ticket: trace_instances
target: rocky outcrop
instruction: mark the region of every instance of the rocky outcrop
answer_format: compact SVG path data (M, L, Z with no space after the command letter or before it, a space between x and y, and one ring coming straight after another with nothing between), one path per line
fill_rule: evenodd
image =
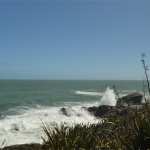
M136 92L131 94L130 94L121 98L119 98L116 104L116 106L102 105L98 107L95 106L91 107L83 107L80 109L84 109L84 110L89 112L90 114L95 116L96 117L100 117L102 118L111 116L116 114L121 115L129 114L132 110L133 110L131 106L138 105L136 104L142 103L142 98L143 98L142 94L138 93L140 92ZM71 107L67 108L63 108L59 111L64 115L70 117L74 111Z
M130 107L125 107L122 109L115 107L113 109L102 116L100 117L103 118L107 118L111 116L118 115L122 116L125 115L126 115L132 112L134 110Z
M137 92L130 94L121 98L120 97L116 104L116 107L121 108L122 108L133 105L137 104L142 103L142 98L143 98L142 94L138 93L140 92Z
M131 113L133 109L131 106L137 105L141 103L142 103L142 98L143 98L142 94L138 93L140 92L137 92L130 94L121 98L119 98L119 99L116 104L116 105L113 109L109 111L101 117L108 117L116 114L121 115L125 115Z
M142 98L143 98L142 94L138 93L140 92L136 92L134 93L133 93L123 97L122 98L128 105L128 106L137 104L142 102Z
M87 108L88 112L90 112L90 114L92 114L97 117L99 117L103 115L109 111L112 110L113 106L104 105L100 105L102 106L96 107L95 106Z
M64 115L68 117L72 116L75 111L76 110L74 110L70 107L66 108L61 108L59 112Z
M120 108L124 108L128 106L128 104L121 98L120 97L116 104L116 107L122 109Z
M128 106L130 106L141 103L142 101L143 96L138 92L137 92L130 94L121 98L120 97L115 106L102 105L98 107L92 106L94 107L90 107L86 109L88 112L96 117L100 117L102 118L111 116L116 114L121 115L129 114L133 109L131 109L133 108Z

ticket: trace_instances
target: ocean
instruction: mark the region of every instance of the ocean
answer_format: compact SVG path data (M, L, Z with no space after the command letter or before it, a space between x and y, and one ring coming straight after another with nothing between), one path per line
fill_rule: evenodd
M111 105L115 105L117 98L113 91L113 84L115 86L120 98L134 92L139 92L143 95L143 85L142 81L113 80L0 80L0 138L0 147L4 140L5 141L2 147L18 144L33 143L43 143L41 136L45 136L45 135L42 129L42 122L51 126L55 125L59 125L62 123L67 124L71 126L78 123L84 123L82 124L92 123L96 123L100 121L86 112L80 107L85 106L85 107L94 106L98 106L104 104ZM74 110L71 116L69 117L63 115L60 110L63 107L70 107ZM146 92L146 98L148 98L148 92Z

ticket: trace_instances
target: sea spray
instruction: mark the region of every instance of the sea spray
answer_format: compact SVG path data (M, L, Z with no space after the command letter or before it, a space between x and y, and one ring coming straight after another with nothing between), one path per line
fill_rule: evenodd
M95 117L91 115L79 106L76 106L72 107L74 111L72 113L70 117L65 116L60 113L60 109L63 107L45 107L41 106L41 107L37 109L30 108L26 111L22 111L22 109L20 109L20 114L18 115L10 115L5 117L0 123L0 142L2 143L3 140L6 139L4 146L15 145L15 144L34 143L42 143L41 135L43 135L43 131L41 127L42 126L42 122L47 124L51 127L54 125L60 125L61 123L66 124L72 126L76 124L80 124L81 123L86 124L91 123L89 124L96 123L97 123L101 120L95 120Z
M114 92L115 91L111 90L108 86L102 98L101 99L101 100L99 104L100 105L104 105L115 106L116 105L116 101Z

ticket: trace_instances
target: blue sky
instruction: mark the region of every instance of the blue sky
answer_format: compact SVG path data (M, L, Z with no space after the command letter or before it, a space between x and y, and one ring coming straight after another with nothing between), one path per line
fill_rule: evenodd
M150 66L150 1L70 1L59 1L0 1L0 71L0 79L68 79L117 80L141 80L144 73L141 62L141 52L146 53L146 57L145 60L147 65Z

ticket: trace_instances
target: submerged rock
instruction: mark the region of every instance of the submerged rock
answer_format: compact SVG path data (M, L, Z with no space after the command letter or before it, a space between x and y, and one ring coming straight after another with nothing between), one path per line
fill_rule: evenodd
M14 124L11 125L13 130L18 131L19 131L19 129L18 125L14 123Z
M75 110L70 107L66 108L61 108L59 112L64 115L68 117L72 116L75 111Z

